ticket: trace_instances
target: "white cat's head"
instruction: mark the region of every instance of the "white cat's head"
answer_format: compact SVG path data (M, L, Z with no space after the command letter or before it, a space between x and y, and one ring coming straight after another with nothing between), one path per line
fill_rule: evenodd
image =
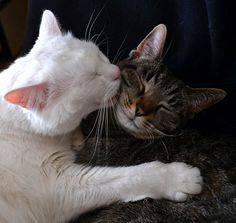
M45 134L51 135L62 134L71 131L80 123L81 119L93 111L98 109L102 102L106 102L115 95L119 87L120 81L120 72L118 67L111 64L107 58L98 48L95 44L89 41L83 41L73 37L71 33L62 33L55 17L52 12L46 10L43 14L37 41L29 54L19 59L5 71L6 79L4 99L11 105L8 106L15 106L21 109L27 116L34 131Z

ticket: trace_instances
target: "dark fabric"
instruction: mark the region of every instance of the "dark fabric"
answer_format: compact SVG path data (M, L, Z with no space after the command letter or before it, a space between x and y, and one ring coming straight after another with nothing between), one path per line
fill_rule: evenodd
M4 5L10 1L8 0L0 0L0 11Z
M166 47L165 63L169 66L175 75L183 79L185 82L194 87L218 87L227 91L228 95L226 99L218 105L199 115L190 124L191 127L197 127L210 131L219 130L231 132L236 132L236 120L235 116L236 110L236 38L235 26L236 18L235 8L232 0L225 1L215 0L128 0L38 0L29 0L29 5L28 26L25 40L24 53L28 52L32 46L37 36L41 16L43 9L50 9L56 14L64 30L71 30L78 38L84 38L86 28L91 14L95 9L94 18L102 10L95 23L91 33L91 38L95 33L100 33L103 29L109 42L108 53L111 60L115 57L117 52L121 47L120 58L126 57L131 49L135 47L150 30L159 23L163 23L167 25L168 31L168 37ZM106 43L101 48L107 55L107 45ZM105 35L102 35L100 40L104 39Z

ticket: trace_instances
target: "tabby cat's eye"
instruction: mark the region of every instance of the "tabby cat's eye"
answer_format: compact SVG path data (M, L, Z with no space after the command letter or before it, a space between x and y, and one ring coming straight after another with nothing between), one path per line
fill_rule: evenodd
M131 100L129 96L128 96L127 100L129 105L132 105L133 103L133 101Z

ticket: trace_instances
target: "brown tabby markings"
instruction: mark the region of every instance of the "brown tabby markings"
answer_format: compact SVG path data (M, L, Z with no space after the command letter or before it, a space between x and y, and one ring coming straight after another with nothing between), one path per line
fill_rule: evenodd
M135 50L131 51L130 57L124 60L119 63L122 78L121 87L121 95L117 106L116 113L120 124L126 131L138 138L157 138L163 136L172 136L179 132L179 129L185 124L188 119L193 118L195 114L217 103L223 99L227 93L222 90L214 88L191 88L183 83L182 81L172 75L167 66L162 63L162 53L166 36L166 27L163 25L159 25L143 40Z

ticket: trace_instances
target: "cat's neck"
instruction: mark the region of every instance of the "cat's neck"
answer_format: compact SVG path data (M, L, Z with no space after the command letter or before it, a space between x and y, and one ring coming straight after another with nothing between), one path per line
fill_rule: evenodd
M1 110L0 117L0 132L3 133L7 133L11 132L15 130L19 130L29 132L33 131L32 130L29 122L27 119L26 114L25 114L18 108L10 105L10 107L4 100L3 102L3 97L1 94L0 105L0 112Z
M40 141L41 143L48 144L56 144L60 141L60 145L68 145L68 143L70 139L69 135L65 135L61 136L60 135L52 137L51 136L43 135L39 133L36 133L34 129L31 126L26 116L23 112L19 111L20 109L16 107L17 108L10 108L6 105L7 103L2 100L2 96L1 95L0 104L0 135L4 137L4 135L8 137L10 137L9 136L15 140L19 139L19 140L23 137L25 141L29 140L30 141Z

